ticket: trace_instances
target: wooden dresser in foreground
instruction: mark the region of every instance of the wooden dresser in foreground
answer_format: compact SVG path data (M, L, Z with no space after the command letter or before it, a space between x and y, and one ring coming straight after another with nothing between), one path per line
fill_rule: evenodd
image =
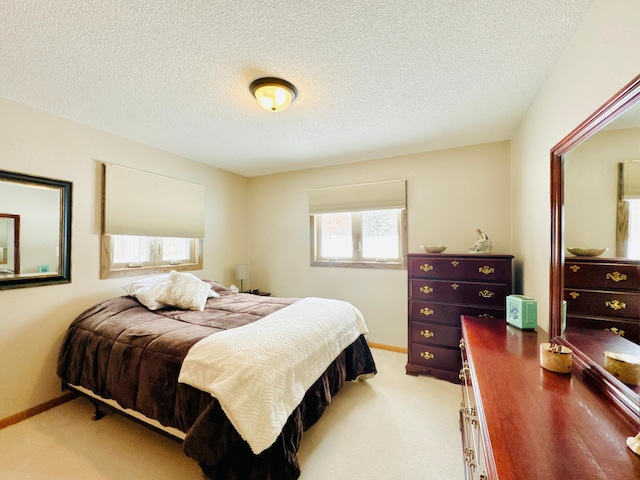
M602 330L607 329L636 343L640 343L640 261L615 258L571 257L565 259L564 272L565 285L564 298L567 302L567 326Z
M428 374L457 383L459 379L460 362L459 345L461 335L460 316L464 314L499 319L505 319L505 297L512 293L512 255L452 254L416 254L407 254L408 266L408 361L406 365L406 373L411 375Z
M519 330L504 323L481 318L464 316L462 320L463 339L461 345L463 364L460 374L463 394L460 417L466 478L470 480L520 480L554 479L571 480L636 480L640 478L640 458L626 447L626 437L637 435L639 426L620 416L607 400L596 393L576 375L554 373L539 367L539 344L548 341L548 335L540 329L536 332Z

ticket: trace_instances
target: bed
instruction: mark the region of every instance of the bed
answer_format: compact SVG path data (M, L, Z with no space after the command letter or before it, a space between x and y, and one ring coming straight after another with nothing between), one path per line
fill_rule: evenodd
M183 442L184 452L199 464L207 479L296 479L301 474L297 454L303 432L315 424L344 383L371 377L376 373L375 363L365 339L366 327L334 339L333 332L342 328L322 323L315 330L317 342L283 334L283 330L296 330L283 322L312 323L310 315L334 317L333 313L324 314L325 299L279 298L232 292L215 281L205 281L208 297L200 309L177 308L160 302L152 309L141 302L142 295L111 298L88 309L77 317L68 328L59 353L57 371L64 387L131 412L147 423L155 424ZM280 372L273 380L270 372L298 357L309 356L313 359L291 375ZM280 392L280 380L292 384L293 394ZM333 353L323 353L327 348L307 348L324 342ZM210 364L204 371L200 365L203 358ZM303 377L306 383L289 381ZM277 408L268 405L276 397ZM331 358L318 362L318 355ZM186 379L189 372L197 379ZM245 377L235 375L246 370ZM274 332L265 335L265 328Z

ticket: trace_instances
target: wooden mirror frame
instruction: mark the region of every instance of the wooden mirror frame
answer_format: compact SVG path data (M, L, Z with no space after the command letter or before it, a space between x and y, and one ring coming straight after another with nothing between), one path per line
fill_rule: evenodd
M11 278L0 279L0 290L40 286L65 283L71 283L71 231L72 203L72 182L0 170L0 182L6 181L28 185L49 187L60 191L60 242L59 246L60 264L58 274L50 274L46 273L22 276L18 274Z
M640 102L640 74L579 125L555 146L551 150L551 183L550 187L551 211L551 252L549 309L550 307L549 333L550 341L566 345L574 351L574 368L585 381L589 381L629 419L637 425L640 423L640 396L605 370L593 359L563 337L562 325L563 321L564 255L564 170L563 156L571 149L594 134L634 105Z

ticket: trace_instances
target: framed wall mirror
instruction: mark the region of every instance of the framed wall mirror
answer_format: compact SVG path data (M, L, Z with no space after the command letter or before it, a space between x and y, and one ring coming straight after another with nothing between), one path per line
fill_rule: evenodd
M72 182L0 170L0 290L71 282L71 220Z
M639 269L635 251L629 248L629 238L633 238L631 230L638 228L628 211L629 205L621 205L624 186L620 182L627 164L640 158L640 75L638 75L555 146L551 151L551 221L550 318L550 341L569 346L574 352L574 368L583 379L591 383L629 419L637 425L640 420L640 387L623 383L604 368L604 350L610 350L638 355L640 339L622 337L601 329L586 329L567 326L563 303L565 296L565 252L568 247L608 248L601 256L604 263L609 256L612 262L628 264L632 273L637 276ZM633 313L630 321L636 324L640 321ZM620 228L624 222L626 230Z

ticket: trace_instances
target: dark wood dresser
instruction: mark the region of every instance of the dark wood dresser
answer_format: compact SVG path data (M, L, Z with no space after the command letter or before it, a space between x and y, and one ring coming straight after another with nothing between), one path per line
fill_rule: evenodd
M459 346L461 335L460 316L464 314L501 319L505 319L505 297L512 293L512 255L446 254L416 254L407 254L408 268L408 360L405 373L413 375L428 374L454 382L459 382L460 359Z
M602 330L607 329L636 343L640 343L640 261L613 258L571 257L565 259L564 274L564 298L567 302L567 326Z
M460 373L463 395L460 417L466 478L491 480L548 479L577 480L636 480L640 478L640 458L626 447L626 438L637 434L639 426L621 416L604 397L600 396L578 377L571 374L558 374L539 367L539 344L548 341L548 334L540 329L536 332L519 330L505 323L481 318L464 316L462 320L463 339L461 343L463 366Z

